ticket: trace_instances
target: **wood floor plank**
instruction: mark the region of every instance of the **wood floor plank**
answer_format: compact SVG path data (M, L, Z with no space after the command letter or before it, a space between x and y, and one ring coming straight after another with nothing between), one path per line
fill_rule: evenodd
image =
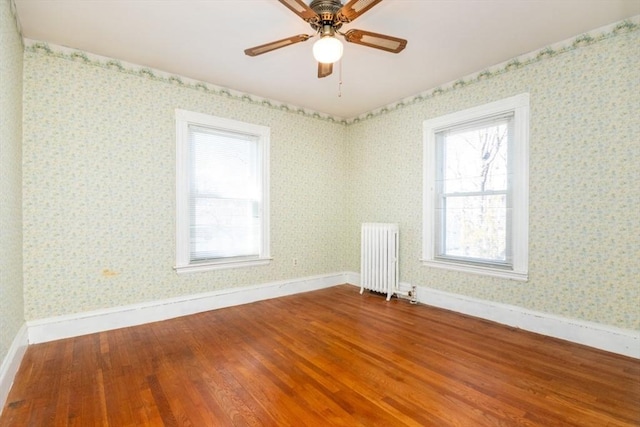
M395 299L390 301L371 293L360 295L356 287L347 285L133 327L29 346L0 418L0 426L326 426L595 426L640 427L640 361L455 313Z

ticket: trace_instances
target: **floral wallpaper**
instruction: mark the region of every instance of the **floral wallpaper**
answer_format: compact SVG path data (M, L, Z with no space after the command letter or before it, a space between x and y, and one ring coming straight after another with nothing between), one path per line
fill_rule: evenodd
M359 271L359 231L361 221L387 221L401 224L401 281L553 314L640 330L639 247L640 188L637 184L640 133L635 109L639 103L640 35L636 21L617 24L603 32L580 36L565 44L541 50L350 120L335 118L105 58L31 41L24 54L24 228L25 312L28 320L246 285L341 271ZM531 93L530 220L530 280L526 283L425 268L420 263L422 203L422 124L423 120L524 92ZM175 244L175 148L174 111L176 107L271 126L271 230L273 262L270 266L179 275L173 271Z
M41 45L26 48L24 63L24 204L25 311L28 320L236 287L347 270L346 256L347 242L341 238L348 224L342 210L348 199L344 153L344 124L285 108L276 108L199 86L182 84L151 72L135 73L80 55L65 55ZM176 107L271 127L271 253L274 259L271 265L177 275L175 271L175 111Z
M347 131L350 150L349 179L356 209L349 239L353 243L357 237L357 223L368 221L398 222L400 226L401 256L400 276L403 282L558 315L632 329L640 329L640 184L640 120L638 114L640 94L640 32L636 23L622 23L604 36L589 38L581 37L568 48L558 51L546 50L529 62L514 61L501 71L490 74L480 73L445 90L431 92L421 100L354 122ZM530 92L530 230L529 281L524 283L421 266L422 200L422 124L424 120L525 92ZM352 245L351 254L357 253L357 243Z
M22 73L23 51L22 39L15 17L13 5L9 0L0 0L0 168L0 349L0 360L4 359L17 333L24 322L23 299L22 257L21 174L21 149Z

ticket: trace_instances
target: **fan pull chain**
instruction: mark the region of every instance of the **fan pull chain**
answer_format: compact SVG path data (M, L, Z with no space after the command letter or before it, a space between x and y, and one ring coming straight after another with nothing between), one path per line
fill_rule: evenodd
M342 90L341 92L342 84L342 60L340 60L339 63L339 75L338 94L339 99L342 95Z

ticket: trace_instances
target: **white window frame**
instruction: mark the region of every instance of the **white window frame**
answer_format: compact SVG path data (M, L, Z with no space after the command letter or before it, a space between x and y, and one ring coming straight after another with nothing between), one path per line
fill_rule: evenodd
M425 266L511 279L522 281L528 280L529 177L529 93L523 93L518 95L465 110L423 121L423 153L424 157L423 172L423 231L422 264ZM436 181L437 171L436 134L441 130L499 115L513 113L513 142L509 147L512 157L512 178L511 197L513 209L511 219L511 229L507 232L512 250L512 263L509 267L475 264L470 261L438 258L436 252L437 225L436 216Z
M174 269L179 273L214 270L230 268L245 267L268 264L271 260L270 254L269 163L270 131L269 127L184 110L175 109L176 125L176 265ZM258 148L258 164L262 199L260 205L261 229L261 243L260 254L256 257L228 258L194 262L190 262L190 219L189 208L190 182L189 143L188 139L189 129L191 125L210 128L227 132L244 134L257 138Z

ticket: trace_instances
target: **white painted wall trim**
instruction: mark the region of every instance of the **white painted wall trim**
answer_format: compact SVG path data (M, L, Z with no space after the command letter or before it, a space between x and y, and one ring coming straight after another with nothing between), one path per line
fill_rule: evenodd
M19 368L28 345L28 332L27 325L23 324L16 335L0 367L0 413L5 404L14 380Z
M331 274L307 277L237 288L227 289L163 300L30 321L21 329L0 370L0 399L5 389L5 383L9 377L7 392L13 378L11 368L16 371L26 348L27 334L29 344L33 344L174 318L201 312L326 288L346 283L359 287L360 275L355 272L340 272ZM489 320L541 334L640 359L640 331L631 330L529 310L521 307L468 297L425 287L417 286L417 302ZM400 282L400 290L405 292L411 289L411 284Z
M27 322L29 344L39 343L159 321L217 309L326 288L346 283L346 273L329 274L274 282L251 286L226 289L199 294L87 312L35 320Z
M548 336L635 358L640 360L640 331L619 328L612 326L535 311L519 307L442 291L421 286L417 286L417 299L419 303L450 310ZM348 283L359 286L360 280L358 273L348 272L344 275L349 279ZM407 291L411 289L411 285L402 281L399 286L401 291Z
M640 331L629 330L607 325L530 310L520 307L458 295L424 287L417 287L418 302L451 310L552 337L557 338L640 359Z

